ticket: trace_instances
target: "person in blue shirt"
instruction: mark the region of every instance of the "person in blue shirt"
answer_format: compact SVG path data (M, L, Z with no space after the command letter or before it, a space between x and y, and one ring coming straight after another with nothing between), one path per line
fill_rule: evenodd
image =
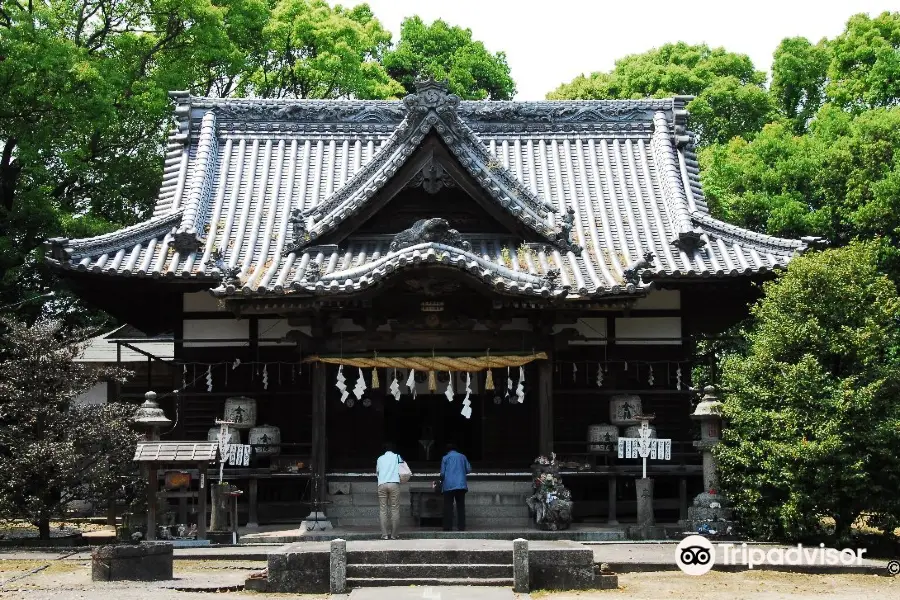
M383 540L396 539L399 526L400 510L400 486L399 467L403 459L394 452L394 447L392 443L385 443L383 447L384 453L376 460L376 470L378 482L377 490L379 505L379 517Z
M456 503L457 513L457 525L459 531L465 531L465 495L467 491L466 475L471 472L471 466L466 456L458 452L454 444L447 444L446 453L442 460L441 467L441 474L442 490L444 498L444 511L443 530L448 531L452 530L453 516L453 504Z

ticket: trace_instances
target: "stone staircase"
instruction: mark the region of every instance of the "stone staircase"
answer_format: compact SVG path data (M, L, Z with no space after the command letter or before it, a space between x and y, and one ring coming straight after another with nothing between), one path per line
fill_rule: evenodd
M349 588L392 586L492 586L511 587L513 583L512 551L465 549L421 549L413 551L407 550L385 551L348 551L347 556L347 584Z
M531 493L531 482L496 481L470 481L466 501L467 527L499 529L528 528L532 522L524 499ZM379 517L377 483L373 481L334 482L329 480L327 499L330 503L326 511L329 518L336 527L366 527L377 526ZM401 486L400 510L401 514L400 527L407 530L418 527L419 523L412 515L410 490L430 491L430 482L413 482Z

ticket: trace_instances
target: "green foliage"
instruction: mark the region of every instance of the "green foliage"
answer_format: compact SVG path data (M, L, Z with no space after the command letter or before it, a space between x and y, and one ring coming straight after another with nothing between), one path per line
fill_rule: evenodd
M889 531L893 528L900 496L900 405L895 401L900 390L900 298L893 282L878 272L876 246L870 243L855 243L793 260L784 276L764 286L765 297L753 307L746 352L726 356L722 368L727 426L716 450L722 488L740 511L740 521L756 538L801 540L820 535L822 519L834 519L836 537L846 539L851 524L863 513L878 515Z
M760 130L775 114L774 105L764 87L765 73L756 70L748 56L729 52L722 48L711 49L706 45L692 45L679 42L665 45L641 54L629 55L617 61L614 69L608 73L596 72L587 77L583 75L549 93L547 99L587 99L663 97L677 95L693 95L697 97L688 106L691 116L691 127L699 134L702 145L726 141L735 135L750 135Z
M831 61L828 70L827 92L830 99L839 106L855 110L878 107L896 106L900 97L900 13L885 12L873 19L863 13L851 17L844 32L830 43Z
M755 230L783 236L820 235L837 244L844 244L857 237L868 239L882 237L888 242L886 258L891 265L897 261L895 247L900 238L900 107L873 109L855 116L826 104L819 112L806 135L796 136L788 125L779 123L769 125L753 140L734 139L728 144L705 149L701 154L704 189L715 213L723 219Z
M58 321L40 320L30 327L18 321L4 320L5 332L0 363L0 473L0 518L25 518L37 526L43 539L49 538L49 521L55 517L64 517L66 503L76 499L105 500L137 476L132 460L137 434L127 426L135 407L117 404L98 406L73 405L73 400L102 380L122 380L128 373L117 369L91 367L75 361L83 349L79 342L92 333L86 330L66 331Z
M805 132L808 123L825 101L825 85L830 58L830 54L824 42L814 45L804 37L785 38L775 50L770 88L770 92L779 111L791 122L796 133Z
M249 77L241 85L241 92L268 98L353 98L378 99L395 97L403 93L402 87L390 77L379 61L390 44L391 37L364 3L349 10L340 6L331 7L323 0L276 0L270 18L262 32L263 52Z
M418 78L430 76L437 80L448 79L451 92L466 100L510 100L515 94L515 85L511 77L505 53L490 54L482 42L473 40L471 30L449 25L440 19L429 25L425 24L419 16L406 18L402 23L400 39L396 47L385 54L383 64L392 78L401 83L406 92L415 93L414 83Z

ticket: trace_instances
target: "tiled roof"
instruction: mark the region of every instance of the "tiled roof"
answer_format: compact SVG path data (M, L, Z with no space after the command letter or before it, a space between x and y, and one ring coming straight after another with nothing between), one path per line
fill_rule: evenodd
M692 134L686 130L685 97L657 100L542 102L461 102L432 84L401 102L214 99L174 94L176 123L169 138L164 178L151 220L95 239L50 240L49 260L62 268L124 276L186 278L209 278L214 294L339 294L356 292L409 265L432 262L460 268L504 293L577 298L633 293L660 279L714 277L757 273L785 266L795 253L805 250L804 242L765 236L711 218L702 193ZM471 249L429 241L391 252L391 236L349 236L337 247L319 241L366 207L430 132L438 134L467 174L531 236L525 252L517 251L514 235L465 235ZM654 254L650 262L639 262L648 253Z

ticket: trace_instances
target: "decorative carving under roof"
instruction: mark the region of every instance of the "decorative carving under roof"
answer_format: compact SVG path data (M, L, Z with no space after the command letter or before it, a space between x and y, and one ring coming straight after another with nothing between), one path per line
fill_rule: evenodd
M406 187L422 187L424 191L433 195L445 187L449 188L457 186L452 177L444 170L440 163L433 161L429 161L410 181Z
M408 229L401 232L396 235L390 245L390 250L394 252L417 244L429 242L439 243L460 248L467 251L471 251L471 245L468 241L464 241L457 230L450 228L449 222L444 218L419 219Z

